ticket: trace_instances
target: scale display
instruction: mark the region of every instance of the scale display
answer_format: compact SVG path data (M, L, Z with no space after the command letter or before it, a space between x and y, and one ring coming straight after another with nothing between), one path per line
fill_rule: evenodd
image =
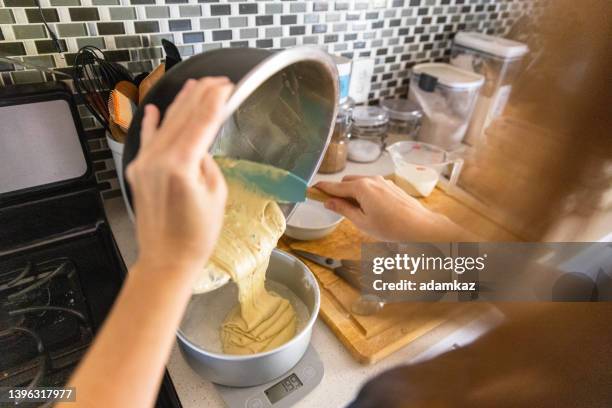
M303 384L296 374L294 373L284 379L273 386L264 391L265 394L268 398L272 404L273 404L280 400L287 395L303 386Z
M323 376L323 365L316 350L310 345L301 360L291 370L280 377L268 383L251 387L231 387L214 385L227 406L231 408L287 408L292 406L311 392L320 382Z

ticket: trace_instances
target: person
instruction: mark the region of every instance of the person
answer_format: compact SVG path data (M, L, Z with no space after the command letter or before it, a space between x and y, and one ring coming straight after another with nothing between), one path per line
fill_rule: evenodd
M160 123L160 113L154 105L146 106L142 126L140 152L125 174L133 187L139 254L104 325L68 384L77 390L77 402L57 405L63 407L150 407L154 403L179 322L190 298L192 285L211 253L221 229L227 190L223 177L208 150L222 122L222 107L234 87L227 78L208 78L187 81ZM467 184L475 193L490 192L492 204L515 208L510 219L533 240L544 239L558 218L577 220L561 236L577 239L576 231L584 230L587 218L602 208L594 206L610 187L609 161L612 150L612 140L609 136L609 88L601 85L608 83L610 62L609 19L601 10L609 9L609 2L559 0L540 26L547 35L534 39L534 44L544 43L544 52L531 63L533 75L521 78L514 93L523 107L523 117L552 127L553 138L537 139L523 127L509 135L492 134L486 155L467 165ZM509 407L520 406L556 407L575 406L602 407L612 405L612 332L610 328L612 302L592 303L530 303L498 306L507 317L502 325L471 344L422 363L395 368L368 382L351 404L351 408L459 406ZM325 206L346 216L364 232L384 241L453 241L478 239L447 218L429 210L384 178L349 176L339 183L322 182L316 186L335 196ZM571 25L575 36L559 29ZM507 151L518 152L509 159L502 154ZM598 218L596 226L610 226Z

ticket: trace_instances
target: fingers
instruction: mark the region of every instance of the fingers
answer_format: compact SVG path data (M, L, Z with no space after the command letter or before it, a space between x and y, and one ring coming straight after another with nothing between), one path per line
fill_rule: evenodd
M227 80L222 82L220 81L207 88L206 92L198 104L201 108L206 110L206 112L199 111L193 115L189 128L190 130L185 136L181 142L185 148L192 152L197 156L201 156L207 152L222 124L222 114L224 105L231 94L233 90L233 85Z
M330 210L338 213L344 216L353 222L358 224L360 219L363 215L363 213L359 207L357 207L346 200L339 198L333 198L325 202L325 207Z
M345 175L342 179L342 181L352 181L361 179L365 178L369 178L371 176L359 175Z
M151 104L147 104L145 107L143 120L142 121L140 138L141 136L141 147L144 147L148 145L153 137L157 129L159 122L160 115L159 110L155 105Z
M344 181L342 182L319 182L314 186L317 188L332 196L356 199L359 194L358 184L354 181Z
M225 179L222 172L214 159L210 154L206 154L202 160L202 176L207 186L211 190L216 190L220 188L226 191Z

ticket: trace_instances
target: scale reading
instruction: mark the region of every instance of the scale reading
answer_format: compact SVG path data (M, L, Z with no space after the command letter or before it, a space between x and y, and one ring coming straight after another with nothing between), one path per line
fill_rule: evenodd
M287 377L273 386L264 391L264 392L272 404L277 402L288 394L303 386L303 384L300 380L295 373L294 373Z
M290 408L313 390L322 381L324 368L316 350L310 345L301 360L290 370L280 377L267 383L251 387L229 387L216 384L215 386L228 408Z

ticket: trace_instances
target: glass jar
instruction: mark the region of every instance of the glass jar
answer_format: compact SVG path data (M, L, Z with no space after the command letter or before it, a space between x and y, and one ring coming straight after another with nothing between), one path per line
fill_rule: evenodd
M412 140L416 138L421 124L421 120L423 113L421 108L416 102L405 99L386 99L381 101L381 108L386 111L389 117L388 135L389 143L394 143L400 141Z
M381 155L385 148L389 118L387 113L379 107L371 106L360 106L353 109L351 135L348 147L348 159L352 161L365 163L377 160Z
M338 113L330 142L320 166L318 172L324 174L332 174L342 171L346 166L348 151L349 134L350 130L351 118L354 103L351 98L347 98L339 107Z

